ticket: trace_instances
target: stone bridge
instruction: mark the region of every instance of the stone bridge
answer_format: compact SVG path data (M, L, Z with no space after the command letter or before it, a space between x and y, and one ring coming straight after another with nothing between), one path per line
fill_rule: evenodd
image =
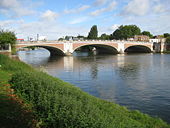
M58 55L70 55L75 51L80 48L84 47L85 46L91 46L96 48L96 49L105 53L111 53L113 54L118 53L122 53L130 51L135 47L138 49L143 50L146 52L153 52L153 43L149 42L144 42L126 41L120 41L116 40L106 41L94 40L96 41L91 40L88 40L84 41L37 41L31 42L25 41L17 43L16 46L17 49L33 46L40 47L44 48L50 51L51 54Z

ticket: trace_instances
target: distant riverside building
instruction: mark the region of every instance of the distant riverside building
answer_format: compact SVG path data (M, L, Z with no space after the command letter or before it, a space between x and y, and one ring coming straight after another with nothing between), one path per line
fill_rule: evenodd
M166 38L159 36L155 36L154 38L149 40L149 42L156 43L165 43L166 39Z
M161 41L158 39L150 39L149 42L154 43L159 43Z
M67 36L66 35L65 40L70 41L77 41L81 40L81 41L85 39L83 38L75 37L71 36Z
M45 36L38 36L37 40L42 41L46 41L47 39L47 37Z
M21 42L25 40L23 39L17 39L17 42Z
M131 41L138 41L145 42L149 42L150 37L145 35L136 35L132 38L129 38L126 40Z
M156 36L152 39L149 40L149 42L154 43L153 48L153 49L155 52L159 52L161 48L162 49L167 50L169 48L167 44L164 45L164 44L166 40L167 39L163 37L158 35L159 36Z
M134 41L140 41L149 42L150 37L145 35L135 35L134 37Z

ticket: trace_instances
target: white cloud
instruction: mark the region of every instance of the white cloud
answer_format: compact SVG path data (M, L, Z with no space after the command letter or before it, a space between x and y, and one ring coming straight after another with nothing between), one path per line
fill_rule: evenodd
M130 15L141 16L147 14L148 10L149 10L150 4L149 0L133 0L129 2L127 6L126 5L122 13L124 15Z
M77 24L85 21L89 18L87 17L82 17L75 19L68 24Z
M170 33L170 22L169 24L170 18L168 13L165 14L158 15L154 15L156 14L150 15L148 17L148 15L140 17L132 17L129 19L125 18L123 22L121 23L126 25L129 24L134 24L138 26L142 29L142 31L146 30L149 31L155 35L161 34L166 33L164 32Z
M26 41L28 36L36 39L36 35L38 34L40 35L47 36L47 39L51 40L55 40L59 38L67 35L71 36L77 36L78 34L85 35L86 35L89 30L90 29L83 25L72 25L61 23L60 23L57 21L56 20L52 22L47 22L43 20L40 20L32 22L28 22L21 19L22 20L10 20L0 21L0 26L3 25L3 29L7 29L15 32L18 38L24 38Z
M104 12L105 12L105 8L101 8L103 9L99 9L94 11L90 13L92 16L97 16Z
M120 25L116 24L112 25L109 29L109 30L114 31L119 28Z
M93 5L96 6L101 6L107 3L108 0L96 0Z
M97 16L103 13L108 12L114 10L117 4L114 0L113 2L108 5L108 7L96 10L90 13L90 15L95 16Z
M53 21L59 16L58 13L56 13L50 10L48 10L44 12L41 16L42 19L48 21Z
M65 8L64 13L67 14L75 13L79 13L86 10L87 9L91 7L88 5L84 5L80 7L75 9L68 9L70 10L66 9Z
M135 24L139 26L142 30L147 30L156 35L157 34L162 34L166 32L170 33L170 25L169 20L170 22L169 11L168 0L160 1L162 0L132 0L126 5L122 13L123 16L121 17L122 19L122 24Z
M15 31L14 28L14 26L16 26L20 25L24 23L24 20L22 19L18 19L20 20L8 20L0 21L0 29L5 29L13 31Z
M33 10L30 8L36 8L34 3L29 7L22 5L27 3L31 0L0 0L0 15L4 16L5 15L9 15L8 19L4 20L0 20L0 28L2 27L5 29L13 30L17 33L17 37L19 38L36 37L37 34L43 35L48 37L48 39L56 39L63 36L68 35L79 35L77 34L86 35L89 31L90 25L95 24L100 25L99 29L99 33L106 33L111 34L115 30L122 24L135 24L143 30L147 30L154 34L161 34L166 32L170 33L170 22L169 11L167 11L169 8L167 0L163 1L159 0L123 0L118 1L110 0L95 0L99 2L95 7L93 2L91 6L87 4L87 5L78 6L78 8L74 9L69 9L63 10L64 12L60 14L51 10L47 10L43 12L39 12L40 15L34 20L29 16L30 20L25 19L25 21L19 18L15 18L10 16L22 16L31 12L33 13ZM121 6L123 10L123 16L116 14L121 11ZM67 18L58 15L63 15L65 14L73 14L66 17ZM107 12L111 12L115 9L118 9L114 13L115 15L112 13L107 14ZM95 11L90 13L89 10L94 10L92 9L96 9ZM79 12L86 11L83 15ZM117 7L117 3L119 4L120 8ZM55 19L59 17L59 21ZM100 17L94 17L100 15ZM72 20L69 18L74 18ZM6 18L1 18L4 19ZM82 23L84 24L79 24ZM123 5L122 2L123 1Z
M155 13L161 13L166 11L165 6L163 4L160 4L156 5L153 9Z
M19 17L22 16L30 15L34 13L36 12L34 11L30 8L28 7L30 6L24 6L22 2L21 4L21 1L17 0L0 0L0 12L2 15L11 16Z
M0 3L0 7L5 9L8 8L6 9L16 8L20 6L19 2L16 0L7 0L9 1L5 0L1 0Z

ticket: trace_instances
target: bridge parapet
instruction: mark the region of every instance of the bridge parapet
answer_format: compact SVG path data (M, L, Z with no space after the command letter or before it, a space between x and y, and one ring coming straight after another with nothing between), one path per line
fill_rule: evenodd
M117 52L122 53L128 48L132 46L134 46L138 45L148 47L152 52L153 50L153 42L144 42L134 41L116 40L90 40L72 41L60 41L52 40L50 41L24 41L16 44L16 47L19 48L33 46L37 46L46 48L55 50L54 49L54 48L58 49L64 53L64 54L69 55L71 54L78 48L88 45L96 46L96 47L100 45L100 47L106 47L106 46L117 50Z
M56 43L131 43L146 44L153 44L153 42L147 42L133 41L118 40L82 40L78 41L80 40L76 41L65 41L67 40L60 41L54 40L50 40L48 41L23 41L16 43L19 44L41 44Z

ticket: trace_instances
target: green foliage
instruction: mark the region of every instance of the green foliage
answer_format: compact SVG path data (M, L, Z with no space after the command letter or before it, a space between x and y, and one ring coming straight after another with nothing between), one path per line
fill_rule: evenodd
M40 72L17 72L12 78L11 83L13 84L13 88L16 90L16 94L22 97L26 101L31 104L33 104L33 108L38 119L41 120L46 127L55 128L59 127L68 128L78 127L97 128L126 128L124 127L133 128L137 127L142 128L148 128L148 127L152 128L160 126L166 127L166 124L161 120L152 118L145 114L141 114L140 112L132 111L127 110L125 107L121 107L118 105L105 101L99 99L89 95L81 91L80 89L60 80L47 75L47 74Z
M140 28L135 25L124 25L126 26L121 25L118 29L115 30L111 36L111 39L115 39L124 40L125 39L126 40L128 38L134 37L134 35L139 35L141 32Z
M6 45L10 44L12 48L12 54L15 54L16 52L15 46L16 42L16 38L17 39L14 32L9 31L5 30L7 31L1 30L0 31L0 47L4 47Z
M140 34L148 36L151 38L154 36L148 31L144 31Z
M169 44L170 44L170 37L167 37L166 39L166 43Z
M66 37L63 39L68 40L73 37L71 36L65 36Z
M92 96L82 91L78 88L70 84L41 72L35 70L24 64L20 62L11 60L7 57L0 55L0 63L2 66L2 70L9 71L13 72L14 74L11 81L12 86L16 94L23 99L27 103L32 105L32 108L36 116L42 127L55 128L166 128L170 127L166 123L159 119L153 118L145 114L143 114L138 111L130 111L124 107L119 106L119 105L102 100Z
M12 89L10 87L9 81L11 77L11 75L9 72L2 70L1 65L0 69L0 127L3 128L30 128L35 126L33 122L33 116L29 108L21 103L16 97L12 97L13 95ZM0 63L1 64L1 60Z
M9 44L14 45L16 42L16 37L14 33L15 32L1 30L0 33L0 45L7 44Z
M103 33L99 39L104 40L110 40L110 35L108 35L104 33L104 35Z
M97 39L98 38L98 34L97 25L93 25L89 33L87 38L90 39Z
M83 35L78 35L77 38L80 39L86 39L88 37L81 36Z
M63 41L64 39L63 38L59 38L58 41Z
M30 67L26 64L22 62L18 61L14 61L10 59L8 59L10 58L4 55L1 55L0 53L0 61L1 69L6 71L14 73L18 71L25 70L30 70L30 71L34 70L34 69Z
M164 33L164 38L170 37L170 34L168 33Z

